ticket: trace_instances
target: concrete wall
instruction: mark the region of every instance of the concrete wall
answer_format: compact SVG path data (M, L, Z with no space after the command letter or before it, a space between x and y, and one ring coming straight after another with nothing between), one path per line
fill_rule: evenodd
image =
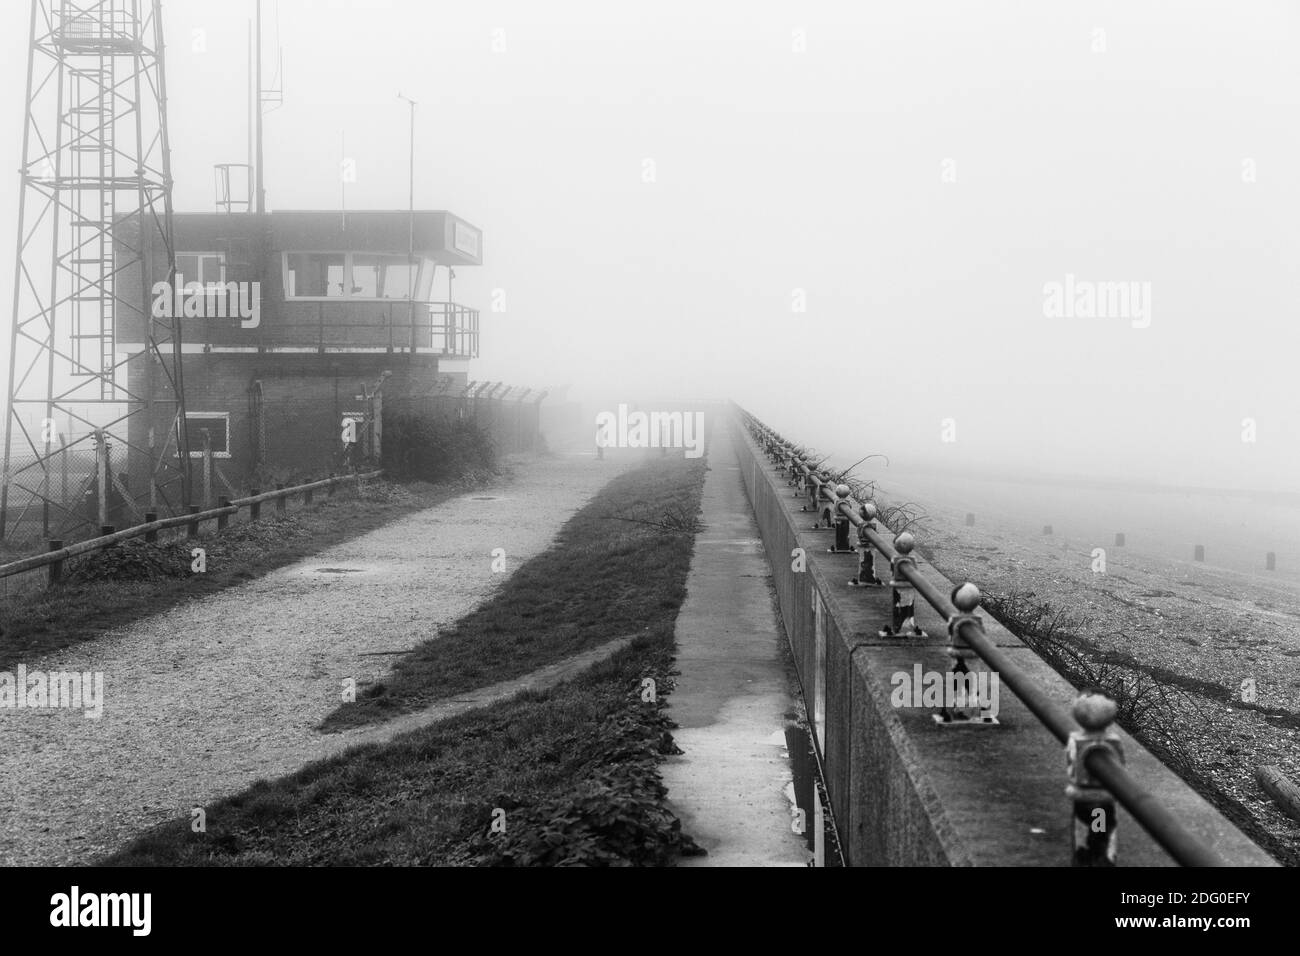
M825 711L818 750L843 849L850 866L977 865L1070 866L1071 828L1063 747L1003 684L998 725L940 726L929 709L891 706L893 673L948 670L945 622L918 598L918 621L930 637L905 639L876 636L890 622L890 589L848 587L857 567L856 555L826 553L833 542L832 531L812 530L814 516L800 512L802 501L737 420L732 420L742 474L772 568L774 584L810 716ZM1276 865L1274 861L1127 734L1122 735L1128 766L1140 784L1232 865ZM1077 693L1026 646L985 614L985 632L1067 710ZM1120 866L1166 866L1175 864L1122 808L1117 830ZM918 556L917 567L946 594L952 585ZM807 553L807 571L793 571L791 552L799 547ZM818 650L815 604L823 604L824 649ZM877 556L877 574L888 572Z

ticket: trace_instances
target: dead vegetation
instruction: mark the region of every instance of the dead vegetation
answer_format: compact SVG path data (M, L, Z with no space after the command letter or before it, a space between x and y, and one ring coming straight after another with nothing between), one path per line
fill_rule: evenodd
M1267 851L1286 864L1300 866L1300 826L1280 812L1255 780L1258 765L1278 765L1294 779L1300 772L1296 735L1300 730L1300 714L1291 708L1295 688L1294 627L1244 612L1253 592L1244 580L1219 581L1213 568L1197 568L1195 582L1177 580L1166 567L1148 567L1134 556L1104 575L1091 572L1086 554L993 528L963 528L956 513L930 519L917 509L909 526L918 530L918 550L952 580L972 579L984 593L983 608L1019 637L1074 686L1096 685L1119 703L1119 724ZM1300 597L1270 591L1270 602L1300 603ZM1251 676L1249 696L1243 690L1243 677ZM1184 593L1172 589L1190 583L1193 589Z

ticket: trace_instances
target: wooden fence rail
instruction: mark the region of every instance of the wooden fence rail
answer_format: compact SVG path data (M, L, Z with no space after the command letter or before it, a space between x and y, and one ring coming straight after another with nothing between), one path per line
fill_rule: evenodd
M45 567L49 568L50 583L57 583L61 576L63 562L70 558L106 548L136 537L148 536L152 541L160 530L185 526L189 526L192 534L197 533L198 522L217 519L222 527L230 516L236 514L243 508L249 508L251 517L256 520L259 515L261 503L274 500L282 500L297 494L303 494L307 502L311 502L312 492L319 489L333 489L344 482L355 481L359 484L364 480L381 476L382 470L338 476L231 500L228 505L207 510L155 520L63 547L54 547L47 553L26 558L0 566L0 579Z

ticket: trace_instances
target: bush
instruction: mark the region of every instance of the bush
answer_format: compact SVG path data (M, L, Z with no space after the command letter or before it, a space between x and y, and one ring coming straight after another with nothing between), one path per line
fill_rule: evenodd
M383 467L392 476L436 482L471 477L485 477L498 473L497 450L489 432L470 419L409 413L400 413L391 417L385 416L383 428Z

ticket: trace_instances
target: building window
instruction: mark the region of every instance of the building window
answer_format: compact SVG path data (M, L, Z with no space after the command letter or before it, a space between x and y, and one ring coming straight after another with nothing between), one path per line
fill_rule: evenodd
M284 285L287 299L346 298L369 301L410 298L412 285L410 264L405 254L357 253L288 252L284 254ZM433 271L433 261L416 257L414 290L418 299L427 297Z
M410 295L408 259L404 256L365 254L352 255L352 296L362 298L407 299Z
M214 458L230 458L229 433L229 413L211 412L186 412L187 431L190 447L190 458L203 458L203 430L207 431Z
M327 298L346 297L345 284L346 253L317 253L285 253L285 284L286 296L290 298Z
M224 282L226 262L224 254L217 252L176 252L177 282L187 285L196 282L202 284Z
M209 316L229 313L226 305L218 307L218 299L226 295L224 288L216 288L226 281L226 259L224 254L219 252L177 252L175 256L176 268L176 285L183 289L193 289L203 287L208 290L205 299L205 314Z

